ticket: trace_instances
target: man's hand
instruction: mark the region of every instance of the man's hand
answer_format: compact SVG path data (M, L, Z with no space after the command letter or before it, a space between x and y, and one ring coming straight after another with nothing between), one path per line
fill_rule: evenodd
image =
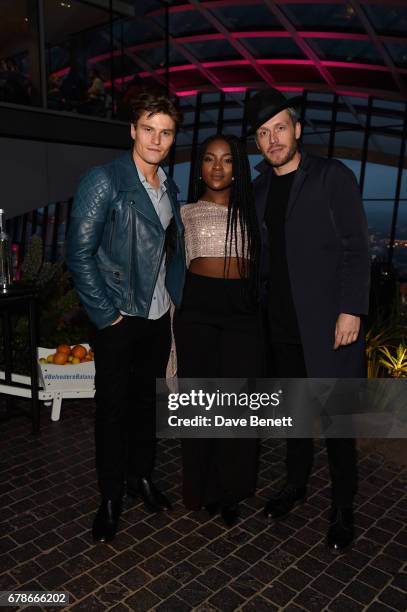
M335 337L334 350L338 349L341 346L349 345L357 340L360 328L360 317L345 313L341 313L338 317L336 324L335 333Z
M123 318L122 314L121 316L120 314L119 316L116 320L111 323L111 326L113 326L119 323Z

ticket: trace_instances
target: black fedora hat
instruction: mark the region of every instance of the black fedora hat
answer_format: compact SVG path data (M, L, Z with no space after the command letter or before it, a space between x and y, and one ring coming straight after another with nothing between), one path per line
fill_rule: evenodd
M269 88L259 92L249 99L247 105L247 116L248 126L247 135L254 134L259 127L271 118L286 108L299 106L303 99L302 95L291 98L286 98L285 95L275 88Z

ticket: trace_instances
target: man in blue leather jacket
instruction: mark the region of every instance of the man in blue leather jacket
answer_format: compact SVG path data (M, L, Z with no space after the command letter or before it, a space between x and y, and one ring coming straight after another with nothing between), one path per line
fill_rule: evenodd
M96 417L95 430L96 464L101 503L93 523L93 537L95 541L109 541L115 536L121 511L123 494L141 498L149 511L154 512L172 507L167 498L154 485L151 478L155 453L155 379L164 377L171 344L169 302L180 305L185 273L183 228L179 212L176 185L160 166L173 144L181 116L179 111L170 99L158 93L141 93L132 104L131 133L134 143L132 151L103 166L91 169L81 180L75 196L69 228L67 262L84 307L96 328L94 344L95 358Z

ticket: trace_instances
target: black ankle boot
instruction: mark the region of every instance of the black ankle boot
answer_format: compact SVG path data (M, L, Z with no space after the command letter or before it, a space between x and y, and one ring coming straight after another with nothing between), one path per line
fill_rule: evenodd
M333 507L330 516L330 525L327 536L327 545L335 552L341 552L347 548L353 541L354 537L354 522L353 511L351 507L346 508L342 507Z
M114 539L117 531L121 510L121 501L115 501L111 499L106 499L101 502L93 523L92 532L93 540L96 542L108 542Z
M230 505L226 505L222 506L221 511L221 516L226 526L230 528L237 524L239 517L239 508L238 504L232 504Z
M297 487L293 485L286 484L278 494L276 497L270 499L266 504L264 508L264 515L268 518L280 518L286 516L294 507L298 503L304 502L306 497L306 487Z
M150 512L158 512L164 510L171 510L172 508L171 504L165 495L157 489L150 477L139 477L134 483L127 481L127 495L133 498L141 498L144 503L146 509Z
M204 507L208 514L209 514L210 518L214 518L217 514L219 511L219 504L218 502L214 502L206 505Z

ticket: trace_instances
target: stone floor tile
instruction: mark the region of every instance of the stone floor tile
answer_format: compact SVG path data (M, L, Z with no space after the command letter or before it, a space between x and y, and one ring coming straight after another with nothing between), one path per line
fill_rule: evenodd
M109 544L93 545L90 528L99 502L95 477L93 449L93 418L94 404L92 400L64 401L63 417L59 423L50 422L48 410L43 416L41 438L32 438L27 420L18 418L2 423L0 451L0 589L65 590L72 596L70 610L84 610L184 612L270 611L381 612L404 610L407 578L402 569L407 550L407 469L386 461L379 453L360 451L360 485L355 514L358 536L352 549L336 557L325 545L330 500L329 473L323 441L316 440L315 467L310 481L308 502L279 521L266 522L262 513L265 501L279 490L284 480L285 441L272 439L263 441L257 495L241 503L241 517L238 525L227 530L218 516L212 520L205 511L189 512L182 505L180 444L175 440L159 440L155 482L168 493L173 504L172 512L149 514L139 500L125 499L117 537Z

